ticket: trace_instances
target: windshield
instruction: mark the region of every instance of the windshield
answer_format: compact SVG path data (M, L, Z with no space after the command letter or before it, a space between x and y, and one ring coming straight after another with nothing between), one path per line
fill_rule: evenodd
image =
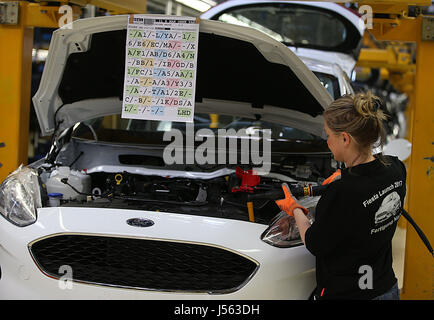
M171 170L211 170L241 166L254 167L263 172L269 172L271 166L284 167L296 176L303 175L307 158L312 155L319 157L319 168L323 165L323 160L329 159L330 153L327 145L327 141L305 131L274 123L252 119L219 114L208 114L196 113L194 117L194 123L129 119L124 119L117 115L107 116L86 121L76 124L72 129L72 136L73 142L70 150L80 150L87 154L87 159L93 159L89 154L95 153L95 162L86 164L86 168L100 165L100 161L107 163L107 159L115 157L117 164L165 167ZM123 150L122 155L116 156L117 150ZM104 149L109 151L97 152Z
M172 130L178 130L185 135L187 124L182 122L142 120L132 119L124 119L119 115L115 115L97 118L82 122L76 125L73 133L73 137L92 140L110 142L135 143L147 144L156 139L161 143L161 138L164 133ZM271 130L271 139L276 142L295 141L322 141L321 138L307 132L294 128L264 121L225 115L195 113L193 126L195 135L201 129L209 129L213 132L217 132L218 129L226 129L226 138L231 138L235 132L239 132L242 128L247 135L261 134L265 129Z

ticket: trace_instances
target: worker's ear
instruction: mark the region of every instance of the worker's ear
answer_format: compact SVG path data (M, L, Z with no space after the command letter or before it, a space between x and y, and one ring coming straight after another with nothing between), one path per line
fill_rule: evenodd
M350 135L348 133L344 132L340 133L342 134L341 138L344 145L345 146L349 146L351 139Z

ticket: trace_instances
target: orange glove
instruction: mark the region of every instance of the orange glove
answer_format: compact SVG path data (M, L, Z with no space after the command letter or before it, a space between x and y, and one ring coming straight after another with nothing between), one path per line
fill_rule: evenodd
M339 169L335 172L329 177L323 181L322 185L324 185L329 184L335 180L339 179L341 176L341 170Z
M288 215L293 216L293 210L297 208L300 208L306 215L308 214L308 210L304 207L298 204L292 196L292 195L287 184L283 182L282 187L285 195L285 199L277 200L275 202L279 207L281 210L285 211Z

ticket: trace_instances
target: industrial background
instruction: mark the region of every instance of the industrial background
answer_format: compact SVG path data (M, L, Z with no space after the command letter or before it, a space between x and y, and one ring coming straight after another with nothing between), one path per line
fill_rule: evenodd
M434 72L434 10L431 1L420 0L408 1L393 0L341 2L342 5L355 10L362 5L370 5L373 9L373 27L365 33L364 41L352 82L356 90L369 88L405 114L407 128L397 128L396 136L408 138L412 145L412 154L406 161L408 173L408 190L405 207L430 240L434 236L434 93L432 76ZM50 137L42 137L31 99L38 88L52 33L57 28L60 17L59 7L66 4L74 8L74 19L97 16L130 13L152 13L191 16L197 16L223 0L127 0L11 1L0 0L0 182L20 165L30 163L45 156L50 144ZM426 254L426 249L413 228L401 217L394 245L394 260L403 299L434 299L434 266L432 256ZM19 10L14 11L13 5L18 6Z

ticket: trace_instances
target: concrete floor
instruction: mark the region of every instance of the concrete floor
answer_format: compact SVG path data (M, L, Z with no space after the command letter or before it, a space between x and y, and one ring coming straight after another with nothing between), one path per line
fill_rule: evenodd
M405 252L406 229L399 226L398 223L392 242L393 267L393 268L398 281L398 285L399 289L402 289L403 283L404 262Z

